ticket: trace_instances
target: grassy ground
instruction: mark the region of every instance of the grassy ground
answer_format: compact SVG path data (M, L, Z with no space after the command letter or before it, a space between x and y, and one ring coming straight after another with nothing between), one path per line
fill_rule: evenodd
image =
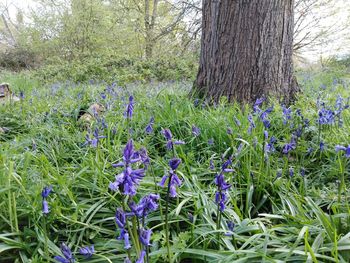
M144 262L167 262L169 250L172 262L350 262L349 161L344 151L335 151L336 145L348 146L350 142L349 84L342 75L326 72L314 74L305 72L298 75L304 91L290 109L290 113L275 101L265 102L254 111L250 107L222 104L210 107L186 97L191 84L175 82L130 85L125 88L100 83L75 85L71 83L60 83L42 87L38 82L23 75L2 74L1 81L10 82L16 93L24 91L24 100L14 105L0 105L0 127L6 127L7 132L0 135L0 262L55 262L53 256L62 255L60 245L63 241L72 249L76 262L123 262L127 256L134 262L139 258L141 250L147 250ZM133 139L136 149L143 147L147 149L151 161L134 197L125 197L122 191L111 191L108 186L123 169L111 167L122 160L124 148L129 139ZM149 193L160 194L159 207L137 223L135 216L127 217L132 249L126 250L123 240L117 240L121 230L115 220L116 208L130 209L126 207L132 199L136 202ZM167 188L158 185L163 175L169 172L168 161L174 157L180 158L182 162L176 172L182 182L174 198L167 198ZM85 130L77 120L80 111L95 102L103 104L107 111L93 123L89 131ZM231 186L226 192L215 185L214 178L221 171L223 162L231 157L232 162L223 176ZM173 151L167 151L162 129L170 129L175 139L184 141L185 145L176 145ZM152 230L151 247L144 246L138 239L140 225ZM331 124L319 124L319 112L323 107L337 114ZM124 113L131 93L135 99L134 113L130 121L124 118ZM49 206L49 214L42 211L42 191L45 186L52 186L53 190L46 199ZM91 137L95 128L99 129L100 138L97 148L85 143L86 134ZM87 260L78 253L80 248L94 243L95 254ZM226 207L221 213L215 200L216 191L227 194ZM273 104L273 109L266 119L271 124L269 128L264 127L261 114ZM154 117L153 133L147 134L145 129L151 117ZM283 153L285 146L293 140L293 133L295 138L290 153ZM200 135L193 135L192 125L200 128ZM254 125L248 120L251 115Z

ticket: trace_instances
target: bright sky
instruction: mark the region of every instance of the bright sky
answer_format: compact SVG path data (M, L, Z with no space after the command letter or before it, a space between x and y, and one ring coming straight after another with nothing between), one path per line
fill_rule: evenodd
M316 61L322 56L324 57L337 55L339 56L350 53L350 26L343 31L335 30L336 31L331 37L331 41L315 48L312 50L305 50L301 55L311 61ZM322 26L332 25L336 25L335 28L340 28L340 24L344 21L350 21L350 0L334 0L336 4L338 11L336 15L332 17L327 17L321 21ZM31 10L28 8L34 8L35 4L33 0L0 0L0 4L8 5L12 16L15 16L16 11L16 7L21 8L25 12ZM319 12L323 12L322 10Z

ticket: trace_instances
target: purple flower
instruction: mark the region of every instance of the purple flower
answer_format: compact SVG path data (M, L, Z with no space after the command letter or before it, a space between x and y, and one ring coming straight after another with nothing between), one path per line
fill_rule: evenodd
M320 145L320 151L324 151L325 149L325 143L322 141L321 140L319 147Z
M168 129L163 129L162 132L163 135L167 141L166 146L168 150L172 150L174 145L179 145L184 144L186 143L180 140L175 140L175 141L173 140L171 131Z
M294 170L291 166L289 169L289 173L290 177L293 177L294 175Z
M290 108L286 108L285 105L282 105L283 122L284 125L286 125L288 121L289 120L291 119L291 115L292 111Z
M92 147L96 148L98 145L100 139L105 138L107 137L105 136L101 136L100 137L98 128L96 128L93 133L92 137L90 138L89 134L86 135L85 140L86 140L84 144L84 145L88 145L89 143Z
M228 166L232 164L232 161L230 157L228 160L224 162L222 166L221 171L219 174L217 174L214 180L214 184L217 186L217 190L215 196L215 201L218 205L221 212L225 210L225 204L227 197L225 192L230 188L231 188L231 185L226 182L224 177L224 173L231 172L233 172L233 169L229 169Z
M235 225L233 221L227 221L227 226L229 231L231 232L235 231L234 230ZM225 233L225 236L231 236L234 234L230 233Z
M127 257L126 259L125 257L124 263L132 263L132 261Z
M294 138L293 136L290 142L290 143L285 144L282 151L284 154L288 154L288 153L296 148L296 144Z
M138 263L144 263L144 258L146 254L147 253L143 250L142 249L139 259L135 262Z
M194 125L192 125L192 134L196 137L198 137L200 134L200 129Z
M261 112L261 109L259 108L261 105L265 100L264 98L258 98L255 102L253 106L253 109L254 113L257 113Z
M334 120L334 115L335 115L333 111L332 110L328 110L324 108L323 108L319 111L318 115L319 115L318 123L322 125L331 124L333 124Z
M305 175L305 168L301 167L300 169L300 173L303 178Z
M42 205L42 210L43 214L48 214L49 213L49 209L48 202L44 199L43 198Z
M222 212L224 211L226 206L225 205L226 199L227 201L227 196L225 192L221 192L217 191L215 195L215 200L216 204L220 205L219 206L219 210Z
M180 164L181 163L181 159L177 158L174 158L169 161L169 165L172 170L176 170Z
M123 151L123 162L118 163L112 166L117 167L123 167L124 165L124 170L120 174L115 176L115 181L109 184L109 188L114 191L120 190L126 195L130 195L132 196L136 194L136 189L138 185L141 180L145 175L145 169L132 169L131 164L132 164L141 160L140 154L134 151L133 141L129 140Z
M282 177L282 171L283 170L279 169L277 171L275 180L277 180L277 179Z
M335 150L336 152L343 151L345 152L345 156L346 158L350 158L350 145L349 145L346 147L340 145L336 145L335 148Z
M253 117L250 113L248 116L248 120L250 124L248 129L248 133L251 134L252 130L252 129L256 127L254 122Z
M208 141L208 145L214 145L214 139L212 138L211 137Z
M169 180L168 184L170 184L170 196L173 197L177 197L176 188L177 187L181 186L182 183L176 173L176 169L180 163L181 161L179 163L179 159L175 158L171 160L170 159L169 165L171 169L169 172L169 175L164 175L161 180L161 181L158 185L164 188L166 180L169 178Z
M126 232L124 235L124 247L127 251L128 250L132 247L131 246L129 238L129 234Z
M150 246L151 244L150 245L150 240L152 232L151 230L141 229L139 231L139 238L141 243L145 246Z
M153 132L154 118L155 117L151 117L151 118L148 124L145 129L145 130L147 134L151 134Z
M228 127L226 132L227 132L228 135L232 135L233 133L233 131L231 127Z
M79 249L79 253L87 258L93 257L91 256L93 255L95 251L94 249L94 245L90 245L92 246L86 246Z
M134 107L134 100L133 96L130 96L129 98L129 102L126 108L126 111L124 113L125 118L130 119L132 118Z
M265 130L264 132L264 136L265 140L268 140L268 131Z
M194 217L192 213L188 212L188 219L190 223L194 223Z
M145 196L140 200L140 201L138 205L136 205L133 203L129 203L129 207L131 208L132 212L132 214L137 216L139 217L143 217L147 216L150 212L157 210L158 206L158 201L160 197L158 194L150 194Z
M209 166L210 170L214 170L215 169L215 165L214 164L213 159L210 159L210 163Z
M41 194L42 196L42 198L47 198L51 192L53 188L54 187L50 186L46 187L48 186L44 187Z
M74 258L70 248L64 243L62 243L60 247L61 251L63 255L63 257L61 256L56 256L53 258L59 262L64 263L72 263L74 262Z
M241 126L241 122L235 117L234 116L234 120L237 126L240 127Z

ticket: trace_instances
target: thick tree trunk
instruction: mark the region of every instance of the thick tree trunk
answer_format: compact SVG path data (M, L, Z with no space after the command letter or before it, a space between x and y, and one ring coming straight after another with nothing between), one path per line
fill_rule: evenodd
M293 48L293 11L294 0L203 0L203 17L200 64L199 70L193 91L213 102L218 102L221 96L226 96L229 101L252 102L259 97L272 95L283 99L288 103L292 98L298 86L293 78L292 54Z

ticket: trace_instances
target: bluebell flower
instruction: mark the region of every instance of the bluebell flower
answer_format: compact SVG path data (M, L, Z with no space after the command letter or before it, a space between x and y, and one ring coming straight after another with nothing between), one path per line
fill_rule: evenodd
M345 152L345 156L346 158L350 158L350 145L349 145L346 147L340 145L336 145L335 148L335 150L336 152L343 151Z
M278 169L277 171L275 180L277 180L277 179L282 177L282 169Z
M126 195L130 195L132 196L136 194L136 190L138 185L141 180L145 175L145 169L132 169L131 164L135 163L141 160L141 157L134 150L133 141L129 140L124 149L123 154L123 161L112 166L117 167L124 167L124 170L119 174L115 176L115 181L109 184L109 188L114 191L118 190L122 192Z
M233 133L233 131L231 127L228 127L226 132L228 135L232 135Z
M44 199L43 198L42 205L42 210L43 214L48 214L49 212L49 207L48 202Z
M253 109L254 113L260 113L261 111L260 107L261 105L265 100L264 98L258 98L257 100L256 98L255 104L254 102Z
M234 116L234 120L237 126L240 127L241 126L241 122L235 117Z
M271 112L272 114L272 112L274 108L275 107L271 106L269 107L264 111L261 113L259 118L262 120L266 119L269 115Z
M132 261L127 257L126 259L125 257L124 263L132 263Z
M151 134L153 132L154 118L153 116L152 116L148 124L145 129L145 130L147 134Z
M94 246L95 245L90 245L92 246L86 246L79 249L79 253L87 258L93 257L91 256L95 253Z
M162 132L163 135L167 141L166 146L168 150L172 150L174 146L175 145L179 145L184 144L186 143L180 140L173 140L172 134L170 130L168 129L163 129Z
M253 117L250 113L248 116L248 120L250 124L248 129L248 133L251 134L252 130L252 129L256 127L254 122Z
M48 186L44 187L41 194L42 198L42 211L44 215L45 213L45 215L49 213L49 207L48 203L46 199L49 195L51 192L53 187L51 186L46 187Z
M144 258L146 254L147 253L143 250L142 249L139 259L135 262L138 263L144 263Z
M60 247L61 251L63 255L63 257L61 256L56 256L53 258L59 262L64 263L72 263L74 262L74 258L70 248L64 243L62 243Z
M194 125L192 125L192 134L196 137L198 137L200 134L200 129Z
M130 207L132 212L131 215L135 215L139 217L143 217L147 216L150 212L157 210L158 206L158 201L160 197L158 194L148 194L141 199L138 205L134 204L133 202L129 203L129 207Z
M50 186L46 187L48 186L44 187L41 194L42 196L42 198L47 198L51 192L53 188L54 187Z
M291 115L292 111L290 108L286 108L285 105L282 105L283 122L284 125L286 125L288 121L289 120L291 119Z
M187 215L188 215L188 219L190 223L194 223L194 217L192 213L188 212Z
M212 138L211 137L208 141L208 145L211 145L209 146L214 145L214 139Z
M217 186L217 190L215 196L215 200L216 204L218 204L220 211L223 212L225 208L225 204L227 199L226 192L231 186L230 184L226 182L224 177L224 173L232 172L235 170L228 168L232 163L232 161L230 157L228 160L224 162L221 168L221 172L217 174L214 180L214 184Z
M130 119L132 118L134 107L134 100L133 96L130 96L129 98L129 102L126 108L126 111L124 113L125 118Z
M290 142L290 143L285 144L282 151L284 154L288 154L288 153L296 148L296 145L294 137L293 136Z
M212 158L211 160L210 158L209 165L210 170L214 170L215 168L215 166Z
M124 247L127 251L128 250L132 247L131 246L129 238L129 234L126 232L124 235Z
M264 139L267 140L268 140L268 131L266 130L264 130Z
M294 170L291 166L289 169L289 173L290 177L293 177L294 175Z
M176 169L171 169L173 168L177 168L180 163L182 161L179 159L175 158L171 160L170 159L169 165L171 168L169 172L169 175L164 175L161 180L161 181L158 185L164 188L166 180L169 178L171 180L167 183L170 184L170 197L177 197L176 188L177 187L181 186L182 183L176 173Z
M231 236L233 235L232 232L234 231L235 225L233 221L228 220L227 223L227 227L230 232L224 234L227 236Z
M324 151L325 149L325 144L322 140L319 145L320 149L320 151Z
M319 111L318 115L319 115L318 123L322 125L331 124L333 124L334 120L334 115L335 115L333 111L331 110L325 109L327 108L323 108Z
M303 178L305 175L305 171L306 173L305 168L301 167L300 169L300 173Z
M85 138L86 140L84 144L84 145L88 145L89 143L92 147L96 148L97 147L100 140L100 139L105 138L107 137L105 136L103 136L99 135L99 131L96 127L93 133L93 137L92 135L91 139L88 133Z
M139 231L139 238L141 243L145 246L150 246L151 244L150 245L150 240L152 232L151 230L141 229Z

